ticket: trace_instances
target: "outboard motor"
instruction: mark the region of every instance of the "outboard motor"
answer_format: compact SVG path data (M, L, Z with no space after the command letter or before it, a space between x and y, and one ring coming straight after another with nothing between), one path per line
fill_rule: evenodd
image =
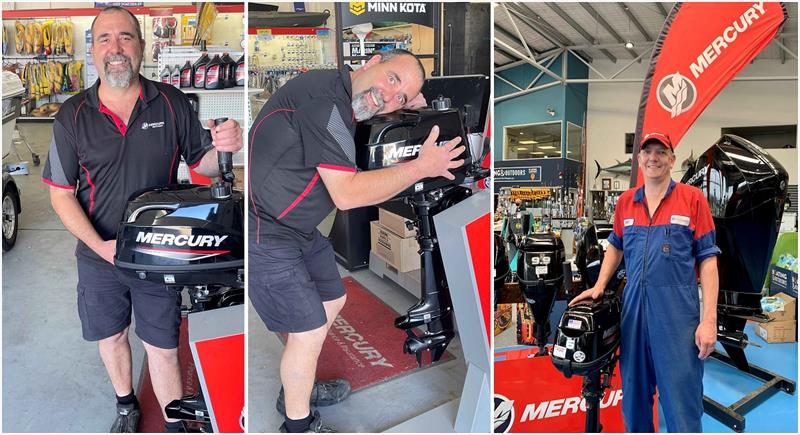
M465 146L465 151L459 158L464 159L464 165L450 171L456 178L451 180L441 177L423 179L398 194L392 201L400 201L411 207L411 216L405 216L414 220L417 227L421 269L421 297L418 303L408 309L407 314L396 319L395 326L406 331L407 335L404 345L404 352L414 354L419 365L422 366L422 351L431 350L432 362L438 361L455 334L453 321L452 306L443 263L433 223L433 216L470 196L473 191L460 185L469 177L477 180L488 176L488 170L480 167L480 159L473 159L469 146ZM461 109L451 108L449 99L440 96L431 102L432 107L418 110L405 110L385 115L379 115L359 123L355 135L357 166L365 171L395 166L417 158L422 145L434 125L438 125L440 130L438 141L442 144L456 137L461 137L461 144L468 145L464 124L464 117ZM423 326L427 327L423 335L417 335L413 329Z
M522 238L518 245L519 255L517 266L517 274L521 290L532 311L535 325L534 335L539 349L537 355L547 355L546 341L551 331L549 316L559 289L564 281L564 272L565 250L562 240L551 232L547 233L535 233Z
M119 228L114 263L119 269L140 279L163 284L175 291L188 290L191 306L181 310L186 313L244 304L244 198L242 192L232 188L233 178L231 153L218 152L220 175L217 181L210 186L189 184L177 184L147 189L134 193L129 200L124 219ZM169 417L199 423L204 431L210 431L211 426L209 416L202 392L169 403L165 411ZM215 120L218 125L228 119L224 118Z
M625 274L622 264L606 286L603 298L599 301L583 302L567 308L559 321L551 358L554 366L568 378L574 375L583 376L582 394L586 402L585 432L590 433L602 432L602 428L599 422L599 407L605 391L609 386L618 358L618 350L621 339L621 313L620 290ZM581 230L576 232L576 254L575 263L583 279L584 290L595 286L604 254L604 249L598 238L598 232L593 224L580 218L577 224Z
M510 273L509 262L507 255L503 238L499 234L494 234L494 282L495 294L497 294L497 290L503 287Z
M760 305L761 289L769 267L769 261L776 242L787 194L788 175L785 169L771 156L755 144L738 136L726 134L700 156L693 166L688 169L681 181L699 188L707 198L716 229L716 243L722 252L719 258L718 339L738 368L749 372L749 365L743 350L748 344L748 337L742 332L748 319L765 319Z

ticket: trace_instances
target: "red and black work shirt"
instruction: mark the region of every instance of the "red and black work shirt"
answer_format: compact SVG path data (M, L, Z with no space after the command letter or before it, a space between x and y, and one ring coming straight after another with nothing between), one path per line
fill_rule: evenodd
M105 241L115 238L129 198L135 192L145 188L162 186L176 182L180 154L191 167L198 166L205 153L213 147L210 132L204 129L185 95L179 90L171 86L148 80L140 75L141 91L127 125L104 105L98 94L100 79L90 88L68 99L61 107L54 121L49 153L43 172L43 182L55 187L76 191L77 199L96 230ZM79 250L93 255L83 244L79 242Z
M317 168L356 172L354 135L356 124L352 107L352 91L349 69L307 72L291 80L273 95L257 116L250 131L248 166L249 176L248 194L250 198L249 223L250 239L259 245L265 236L288 238L310 238L317 225L336 207L318 173Z

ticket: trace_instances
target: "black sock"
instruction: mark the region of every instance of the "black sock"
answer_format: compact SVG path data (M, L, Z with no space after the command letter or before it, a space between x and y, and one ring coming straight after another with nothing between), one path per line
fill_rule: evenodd
M284 425L289 433L301 433L306 431L309 427L313 419L311 412L307 417L301 419L295 420L286 417Z
M122 405L128 405L133 404L137 407L139 406L138 401L133 391L127 395L123 396L116 396L117 402Z
M165 432L170 433L178 433L183 431L183 425L181 421L177 421L173 422L165 422Z

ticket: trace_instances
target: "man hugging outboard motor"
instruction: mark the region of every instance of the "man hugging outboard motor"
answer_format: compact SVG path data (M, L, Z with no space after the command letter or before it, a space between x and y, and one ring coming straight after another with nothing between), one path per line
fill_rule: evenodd
M603 299L595 302L581 303L567 308L559 322L551 358L554 366L568 378L575 374L584 377L582 393L586 403L585 432L596 433L602 430L599 420L600 403L610 383L618 357L618 350L621 338L620 328L621 314L620 290L624 276L624 267L622 264L607 285ZM598 277L604 254L604 250L598 239L595 225L590 225L576 234L576 254L575 263L583 279L583 286L588 289L593 287Z
M123 220L118 231L115 265L124 271L141 279L163 284L176 291L187 290L191 303L190 308L182 310L184 314L241 304L244 302L244 199L241 191L233 190L232 152L219 152L218 156L220 175L214 185L176 184L139 191L131 196ZM210 418L202 393L173 401L166 407L166 414L172 418L201 423L203 432L211 431ZM228 120L222 118L214 121L218 125Z
M474 160L470 147L466 145L464 153L457 158L465 159L463 166L450 170L456 179L451 180L441 177L423 179L400 193L391 202L400 201L411 207L413 216L406 216L414 219L417 227L421 270L421 297L418 303L408 309L407 314L396 319L395 326L408 334L404 344L404 352L415 355L418 363L422 366L422 352L430 349L432 362L438 361L454 336L452 305L442 258L433 222L434 215L460 202L472 194L471 189L461 185L468 176L476 180L488 177L488 170L480 168L480 160ZM422 144L434 125L440 127L439 143L443 144L456 137L461 137L464 144L469 144L464 125L464 115L460 109L450 107L450 99L440 96L431 102L431 107L418 110L406 110L384 115L379 115L359 123L355 135L357 165L362 170L373 170L397 165L417 158ZM427 329L420 335L415 334L414 329L423 326Z

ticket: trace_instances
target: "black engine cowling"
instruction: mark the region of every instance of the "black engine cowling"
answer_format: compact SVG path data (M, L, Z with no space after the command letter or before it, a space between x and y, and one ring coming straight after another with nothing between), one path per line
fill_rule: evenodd
M214 285L236 287L243 287L244 251L244 200L241 192L233 191L231 198L220 200L212 199L209 186L195 185L170 185L165 187L143 190L130 197L123 221L118 229L115 263L120 269L141 279L172 286Z

